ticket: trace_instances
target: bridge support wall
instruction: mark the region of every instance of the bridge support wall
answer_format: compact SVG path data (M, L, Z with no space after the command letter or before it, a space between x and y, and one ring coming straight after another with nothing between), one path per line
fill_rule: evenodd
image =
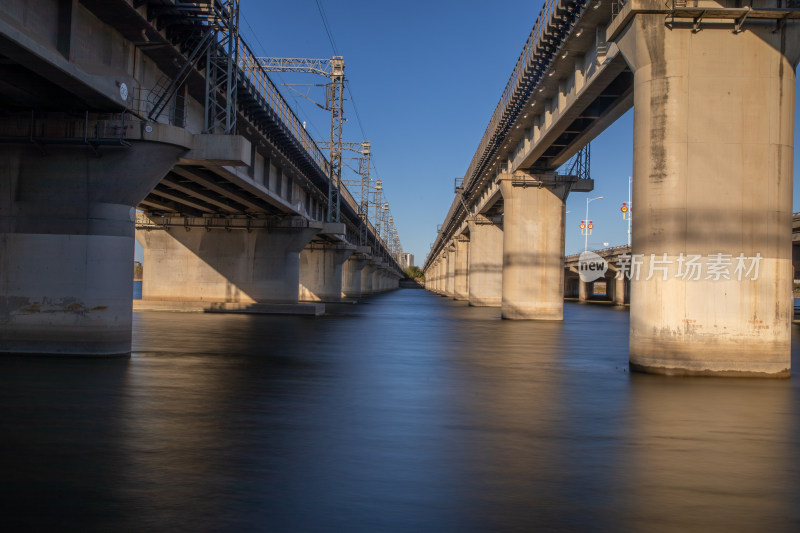
M444 287L445 279L443 274L446 264L446 259L441 255L437 262L436 275L436 293L440 295L444 294Z
M448 269L447 260L447 253L445 250L441 255L439 260L438 275L437 294L444 296L446 292L447 284L447 273Z
M626 280L623 278L616 278L609 280L609 286L613 285L613 302L618 305L623 305L627 302L626 295Z
M469 306L487 306L500 307L502 299L503 245L503 228L488 221L469 221L468 225L470 233L470 246L468 258L468 280Z
M342 267L342 298L362 298L362 274L369 261L368 256L363 253L355 253L349 257Z
M313 301L336 302L341 300L343 281L343 265L355 250L355 246L343 244L321 244L312 242L301 251L300 256L299 299L305 301Z
M134 232L135 207L170 169L185 149L170 144L135 142L130 147L102 148L102 157L97 157L89 147L48 147L0 145L0 352L70 355L126 355L131 351Z
M464 237L458 237L455 241L455 248L454 289L454 299L459 300L468 300L469 296L468 274L469 272L469 240Z
M578 297L579 301L584 302L590 299L590 291L592 286L592 282L586 282L578 278Z
M361 289L362 297L368 296L373 293L373 289L372 284L373 274L375 267L369 260L362 270L361 277Z
M200 227L187 232L179 227L168 230L137 230L136 235L144 250L143 300L223 302L232 303L297 303L299 293L300 253L320 229L314 228L286 228L256 229L249 232L242 230L228 232L222 229L206 231Z
M800 52L800 25L789 20L776 31L775 21L748 20L742 33L732 33L730 24L704 24L702 31L692 32L691 22L675 22L673 29L666 26L663 14L637 14L616 42L634 73L634 121L633 202L637 209L631 248L642 257L641 275L631 280L630 365L635 370L667 374L784 377L789 375L792 308L791 242L793 133L795 70ZM700 255L701 275L675 276L682 256ZM746 258L760 256L757 280L746 274L740 280L736 270L739 254ZM673 269L664 277L659 269L648 281L647 275L654 260L665 261ZM746 260L743 265L747 270L755 261Z
M502 317L508 319L528 319L563 320L564 232L564 201L568 192L568 186L533 186L517 185L510 175L502 175L499 180L504 202L503 259L502 282Z
M447 264L446 283L445 296L452 298L454 297L455 278L456 260L455 256L456 254L454 245L452 245L447 248L446 256L447 254Z

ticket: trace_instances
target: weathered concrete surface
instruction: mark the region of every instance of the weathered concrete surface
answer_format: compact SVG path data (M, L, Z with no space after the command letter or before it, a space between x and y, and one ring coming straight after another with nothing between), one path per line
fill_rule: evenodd
M358 247L353 255L349 257L342 267L342 297L345 298L357 299L362 297L362 274L371 257L369 255L370 247Z
M568 193L568 186L521 186L514 183L510 174L500 176L500 185L505 205L503 244L502 302L501 311L502 317L508 319L563 320L564 232L564 201Z
M489 306L500 307L502 299L503 241L503 230L500 226L487 221L470 221L468 225L470 234L469 269L468 281L469 285L469 306Z
M312 242L301 251L300 258L299 299L305 301L319 301L336 302L341 300L342 293L343 265L356 250L355 246L343 244L332 245L328 244L320 244Z
M748 21L745 32L734 34L729 25L706 25L696 34L686 22L671 29L665 26L663 14L637 14L618 39L619 48L635 73L633 191L637 222L633 225L632 251L643 256L642 275L631 283L630 362L632 369L667 374L783 377L790 375L791 271L792 170L795 70L800 52L800 35L797 23L789 21L777 33L775 22ZM646 281L651 255L677 264L680 254L700 254L703 268L700 280L657 275ZM758 280L738 280L734 268L738 254L761 257ZM733 257L729 279L707 279L711 253Z
M106 149L99 159L87 148L48 147L44 155L36 146L0 145L0 352L89 355L114 355L130 353L135 206L174 164L185 148L162 143L134 143L130 148Z
M143 299L246 303L263 302L297 303L299 294L300 253L320 229L316 227L303 228L287 228L257 229L250 232L217 230L208 231L197 229L188 232L179 227L168 230L137 230L136 236L144 250Z
M454 243L455 247L454 284L454 299L459 300L469 300L469 295L468 275L469 271L469 240L465 237L457 237Z
M362 286L361 291L363 296L367 296L374 293L373 280L373 276L374 272L378 267L380 260L373 258L363 268L361 276L362 282Z

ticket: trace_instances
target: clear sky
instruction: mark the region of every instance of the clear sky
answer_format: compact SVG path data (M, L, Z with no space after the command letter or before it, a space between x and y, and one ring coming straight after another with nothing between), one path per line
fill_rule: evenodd
M504 0L502 6L482 0L443 0L394 3L369 0L321 0L338 53L345 58L346 72L360 118L360 124L349 101L345 106L344 140L362 142L362 128L372 145L373 161L387 197L405 251L413 253L420 267L454 197L454 178L463 177L542 5L542 0ZM241 34L256 53L275 57L328 58L334 54L315 0L296 0L280 2L241 0ZM592 142L592 173L596 185L591 197L605 196L590 204L590 216L595 225L589 248L627 243L627 228L619 209L628 196L628 179L632 166L632 110ZM287 98L315 140L329 140L329 115L301 96ZM583 241L578 225L585 215L586 193L574 193L567 200L566 253L583 250ZM275 84L291 83L318 84L325 80L307 75L274 75ZM318 87L294 87L318 102L323 96ZM799 139L800 107L796 93L795 140ZM794 175L800 174L800 156L796 147ZM800 195L795 187L794 206L798 210ZM353 173L345 168L345 179Z

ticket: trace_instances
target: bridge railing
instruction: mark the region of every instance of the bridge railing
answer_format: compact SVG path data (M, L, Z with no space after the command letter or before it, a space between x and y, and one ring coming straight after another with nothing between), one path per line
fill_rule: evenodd
M476 176L476 172L487 156L486 151L489 144L492 140L497 140L498 127L505 118L509 118L507 111L515 92L523 79L524 73L529 67L536 48L556 8L561 0L547 0L539 14L533 28L523 49L492 116L465 176L465 182L469 185Z
M275 112L282 123L311 157L312 159L326 175L330 176L330 165L322 152L303 126L301 122L270 78L266 70L261 67L256 55L249 47L244 40L240 38L238 52L239 68L245 78L265 100L268 106Z
M327 159L316 143L303 126L301 122L270 78L267 71L260 64L256 56L243 39L240 38L238 55L239 61L239 67L244 77L258 92L264 99L266 103L277 115L280 120L323 172L330 180L330 165ZM354 212L358 213L358 205L350 192L342 182L340 186L340 194L344 202L352 208Z
M541 80L551 65L566 33L574 26L590 0L546 0L519 57L465 175L463 184L465 193L469 194L480 177L486 170L493 156L497 153L514 121L521 111L531 93L540 84ZM445 226L449 227L460 208L455 200L445 219ZM433 247L434 253L442 243L443 233L439 233Z

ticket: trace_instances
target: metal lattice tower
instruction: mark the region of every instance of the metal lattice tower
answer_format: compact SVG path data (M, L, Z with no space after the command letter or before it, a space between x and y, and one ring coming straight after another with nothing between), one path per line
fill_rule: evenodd
M186 59L174 75L164 75L148 93L147 100L150 105L148 120L156 122L181 88L193 69L201 70L205 67L204 133L236 134L236 130L239 35L239 0L213 0L204 2L176 2L170 9L184 16L197 27L184 41L182 46L186 52Z
M238 54L239 48L239 0L214 0L210 5L214 12L213 23L214 37L206 52L206 77L204 133L212 133L235 134L237 109Z
M340 192L342 168L342 139L344 88L344 61L342 56L335 56L329 59L289 58L259 57L255 59L265 71L280 72L309 73L327 77L331 82L327 85L325 109L331 112L330 139L329 149L330 153L330 178L328 194L328 222L340 222L341 197Z
M343 142L342 145L343 150L348 150L360 154L358 174L360 178L358 181L352 181L342 180L341 184L359 186L360 195L359 199L358 212L363 224L360 229L359 240L359 245L364 246L368 245L369 193L371 186L370 174L371 160L371 144L368 140L360 143ZM319 143L321 147L329 147L329 143Z
M370 174L371 156L371 146L369 141L363 141L362 146L361 158L359 161L359 174L361 177L361 185L359 213L362 218L363 224L360 237L360 245L364 246L368 245L368 227L369 205Z

